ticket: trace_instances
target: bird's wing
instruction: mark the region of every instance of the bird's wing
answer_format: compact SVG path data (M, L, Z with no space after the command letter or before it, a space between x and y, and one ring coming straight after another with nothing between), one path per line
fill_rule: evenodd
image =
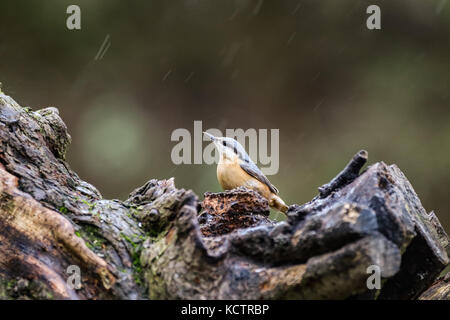
M268 179L254 163L250 162L240 162L240 167L247 173L256 179L268 186L271 191L276 194L278 194L278 189L274 186L272 185Z

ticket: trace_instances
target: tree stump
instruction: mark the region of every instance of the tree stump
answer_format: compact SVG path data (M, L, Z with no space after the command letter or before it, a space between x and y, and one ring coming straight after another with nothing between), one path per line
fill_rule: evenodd
M65 161L65 153L71 139L55 107L34 111L19 106L12 98L0 93L0 299L310 299L385 299L448 298L448 294L437 296L435 280L449 263L450 241L434 213L425 211L411 185L397 166L378 162L359 173L367 159L367 152L361 150L331 182L319 188L319 195L306 204L290 206L287 221L277 222L269 219L267 201L256 193L242 188L218 194L206 193L202 203L191 190L176 189L173 178L166 180L151 180L131 193L126 201L103 199L97 189L79 178ZM368 289L369 266L377 266L381 273L381 288ZM70 266L80 267L81 287L72 286L67 271Z

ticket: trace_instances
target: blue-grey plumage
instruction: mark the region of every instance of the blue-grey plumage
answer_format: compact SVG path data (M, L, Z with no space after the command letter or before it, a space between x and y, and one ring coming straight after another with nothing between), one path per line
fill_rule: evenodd
M284 213L287 211L288 207L278 195L278 189L270 183L268 179L250 158L240 143L232 138L224 137L215 137L207 132L203 133L212 140L220 156L217 168L217 174L218 180L224 190L230 190L242 186L256 191L268 200L270 206Z

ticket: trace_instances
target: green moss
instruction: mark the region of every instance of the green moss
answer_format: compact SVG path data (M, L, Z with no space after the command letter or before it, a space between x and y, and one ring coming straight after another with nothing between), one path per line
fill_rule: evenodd
M69 210L64 206L63 206L59 208L59 212L63 214L67 214Z
M90 211L90 212L94 210L96 205L95 203L91 203L84 199L79 198L78 200L87 205L88 207L88 211Z
M142 249L142 244L145 239L145 237L141 235L133 235L133 239L132 239L128 236L122 233L121 234L121 235L125 241L126 241L130 244L132 248L131 252L133 268L133 274L135 282L139 285L143 285L143 280L142 267L140 259L140 257Z
M98 210L94 210L96 209L96 203L94 202L90 202L82 198L77 197L76 200L86 205L87 207L88 212L94 217L95 217L98 219L100 219L100 213Z
M82 238L85 242L87 247L92 250L97 252L102 250L103 249L106 242L106 241L99 233L97 228L93 226L89 225L84 225L80 230L75 233L78 236Z

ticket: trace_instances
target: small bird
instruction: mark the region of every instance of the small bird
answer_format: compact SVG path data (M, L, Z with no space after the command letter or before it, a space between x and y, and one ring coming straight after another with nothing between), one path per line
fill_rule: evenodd
M274 208L284 213L288 211L288 207L285 203L278 195L278 189L270 183L268 179L250 158L240 143L232 138L224 137L216 137L206 132L202 132L212 140L220 155L220 159L217 168L217 177L220 184L224 190L230 190L239 187L245 187L253 190L257 192L267 199L270 207Z

